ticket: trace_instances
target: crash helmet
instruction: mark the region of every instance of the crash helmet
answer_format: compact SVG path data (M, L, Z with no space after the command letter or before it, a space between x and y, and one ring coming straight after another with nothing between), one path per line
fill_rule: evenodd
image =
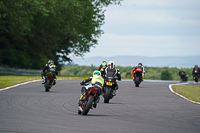
M198 65L195 65L195 67L198 67Z
M96 69L93 73L93 75L101 75L101 72L97 70Z
M103 61L102 64L104 66L108 63L105 61Z
M139 66L142 66L142 63L138 63Z
M48 62L48 64L54 64L54 62L51 58Z
M111 64L111 66L115 66L115 65L114 61L111 61L107 64L110 66Z

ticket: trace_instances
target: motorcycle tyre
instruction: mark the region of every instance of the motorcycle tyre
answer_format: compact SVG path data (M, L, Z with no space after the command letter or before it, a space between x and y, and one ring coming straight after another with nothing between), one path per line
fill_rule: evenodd
M46 82L45 91L48 92L49 92L50 88L49 89L50 80L47 80Z
M198 82L198 78L199 77L195 76L195 82Z
M135 87L139 87L140 81L139 82L139 77L136 77L135 80Z
M109 101L111 97L111 90L113 90L109 87L107 87L106 86L105 91L104 103L109 103Z
M82 115L87 115L89 111L92 106L93 100L94 102L94 97L90 96L88 99L88 100L85 107L84 108L82 112Z

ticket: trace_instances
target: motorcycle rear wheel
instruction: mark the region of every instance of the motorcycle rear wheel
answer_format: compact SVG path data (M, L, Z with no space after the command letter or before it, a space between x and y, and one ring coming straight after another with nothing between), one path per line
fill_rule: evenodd
M94 102L94 97L90 96L88 99L88 100L84 108L83 109L82 115L87 115L89 111L92 106L93 100Z
M140 81L139 82L139 77L136 77L135 80L135 87L139 87Z
M110 87L106 87L105 90L105 91L104 103L109 103L109 101L111 97L111 88Z
M47 80L46 82L45 91L48 92L49 92L50 88L49 86L50 82L50 80Z
M199 77L195 76L195 82L198 82L198 78Z

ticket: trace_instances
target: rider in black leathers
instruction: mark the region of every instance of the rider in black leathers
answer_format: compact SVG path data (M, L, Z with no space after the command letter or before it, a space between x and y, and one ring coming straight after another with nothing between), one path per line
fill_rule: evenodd
M43 69L43 73L41 75L43 80L42 84L46 83L45 82L45 77L46 73L51 72L52 72L54 81L54 84L53 85L57 84L56 83L56 75L58 75L58 73L56 65L54 65L54 61L51 59L50 59Z
M102 74L104 77L102 78L106 79L108 77L115 77L116 78L117 75L118 81L122 80L121 79L121 75L119 69L115 68L115 66L114 61L110 61L107 67L106 67L102 70ZM116 90L118 90L118 88L119 88L117 83L115 79L115 89L114 91L113 89L113 93L114 97L116 94Z
M183 81L187 81L187 76L185 72L181 69L179 72L179 75Z
M195 70L197 70L197 74L199 78L200 72L200 67L199 69L198 65L195 65L192 72L193 77L195 77Z

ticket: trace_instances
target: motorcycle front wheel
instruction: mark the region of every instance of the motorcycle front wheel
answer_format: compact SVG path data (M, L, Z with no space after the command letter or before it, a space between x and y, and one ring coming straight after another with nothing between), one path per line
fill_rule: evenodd
M92 106L93 100L94 102L94 97L90 96L88 99L88 100L84 108L83 109L82 115L87 115L89 111Z

